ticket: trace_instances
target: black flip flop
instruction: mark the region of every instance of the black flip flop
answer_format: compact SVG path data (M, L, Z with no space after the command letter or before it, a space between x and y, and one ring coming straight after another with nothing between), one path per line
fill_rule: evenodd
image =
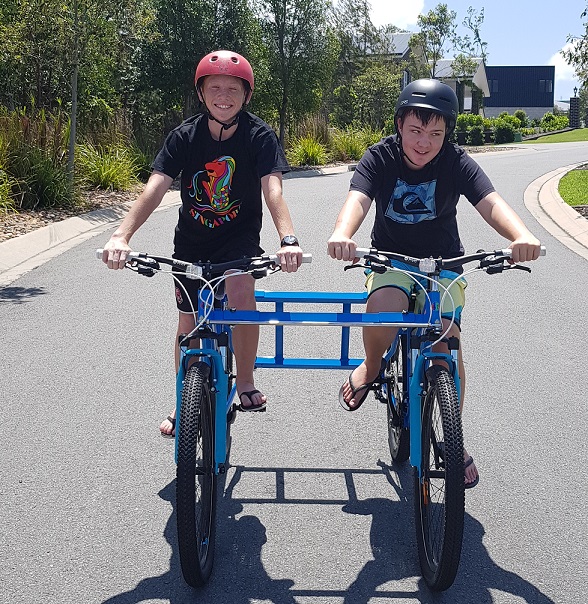
M265 411L266 407L266 403L262 403L261 405L254 405L251 396L257 394L261 394L260 390L254 389L254 390L243 392L239 395L240 404L236 408L241 411L246 412L254 412ZM248 406L243 406L242 397L246 396L251 404Z
M176 418L172 418L171 416L167 416L167 420L172 424L172 431L175 431L176 422ZM174 439L175 438L175 434L168 434L160 431L161 436L164 438L170 439Z
M349 374L348 382L352 392L352 398L355 399L355 395L359 392L364 391L359 400L356 400L356 405L351 408L344 399L343 391L344 385L340 388L339 395L339 403L346 411L355 411L361 406L367 397L370 391L374 389L374 383L378 382L378 378L371 382L362 385L356 388L353 385L351 379L353 371Z

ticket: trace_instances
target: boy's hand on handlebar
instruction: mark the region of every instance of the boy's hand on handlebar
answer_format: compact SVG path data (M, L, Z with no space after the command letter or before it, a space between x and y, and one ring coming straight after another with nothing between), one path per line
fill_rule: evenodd
M538 259L541 247L539 240L531 235L527 236L521 237L511 243L509 247L512 251L512 256L509 263L520 263L532 261Z
M108 268L116 270L125 268L128 253L132 251L127 242L119 239L111 238L103 249L102 259L105 264L107 264Z
M276 253L280 267L283 272L296 272L302 263L302 258L303 254L302 249L298 246L289 245L281 248Z
M354 261L357 247L357 245L351 238L340 236L333 234L328 242L328 255L334 259L346 261Z

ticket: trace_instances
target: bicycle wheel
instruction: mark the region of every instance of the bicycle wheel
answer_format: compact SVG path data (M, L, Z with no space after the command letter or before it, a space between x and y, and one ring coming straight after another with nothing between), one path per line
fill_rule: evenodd
M453 378L445 368L434 366L427 371L428 386L422 413L422 435L421 439L422 475L419 480L418 472L415 467L415 496L417 540L420 563L423 576L430 588L439 591L444 590L452 585L458 569L462 544L465 506L464 487L463 438L458 396Z
M216 501L216 476L213 469L214 417L214 407L209 385L210 366L203 362L199 362L192 365L187 371L182 392L178 449L176 492L176 502L177 526L179 553L182 571L185 580L190 586L197 587L206 583L212 571L214 552Z
M386 393L387 413L388 439L389 447L392 460L401 463L408 459L410 451L410 433L408 428L404 427L405 405L403 387L403 377L404 373L403 360L402 339L399 338L395 353L386 364L384 379Z

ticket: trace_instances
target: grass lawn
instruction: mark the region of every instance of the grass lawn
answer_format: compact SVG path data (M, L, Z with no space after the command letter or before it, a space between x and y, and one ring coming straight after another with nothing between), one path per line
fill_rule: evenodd
M564 175L560 180L558 189L559 193L566 203L571 206L588 205L588 169L575 169Z
M577 142L588 141L588 128L582 128L580 129L575 129L567 132L544 136L537 139L524 141L522 143L531 144L551 143L564 142Z
M577 169L569 172L561 178L558 189L559 193L565 202L571 206L579 206L588 205L588 169ZM588 128L582 128L569 131L568 132L549 135L533 140L524 141L525 143L532 144L567 142L577 142L588 141Z

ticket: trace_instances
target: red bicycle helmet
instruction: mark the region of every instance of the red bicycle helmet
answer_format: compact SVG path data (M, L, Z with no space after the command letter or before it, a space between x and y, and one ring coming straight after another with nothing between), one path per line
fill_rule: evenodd
M249 62L241 55L231 51L219 50L210 53L203 57L196 68L195 77L195 84L198 88L201 78L210 75L227 75L237 77L245 81L248 85L251 92L254 90L254 77L252 68Z

